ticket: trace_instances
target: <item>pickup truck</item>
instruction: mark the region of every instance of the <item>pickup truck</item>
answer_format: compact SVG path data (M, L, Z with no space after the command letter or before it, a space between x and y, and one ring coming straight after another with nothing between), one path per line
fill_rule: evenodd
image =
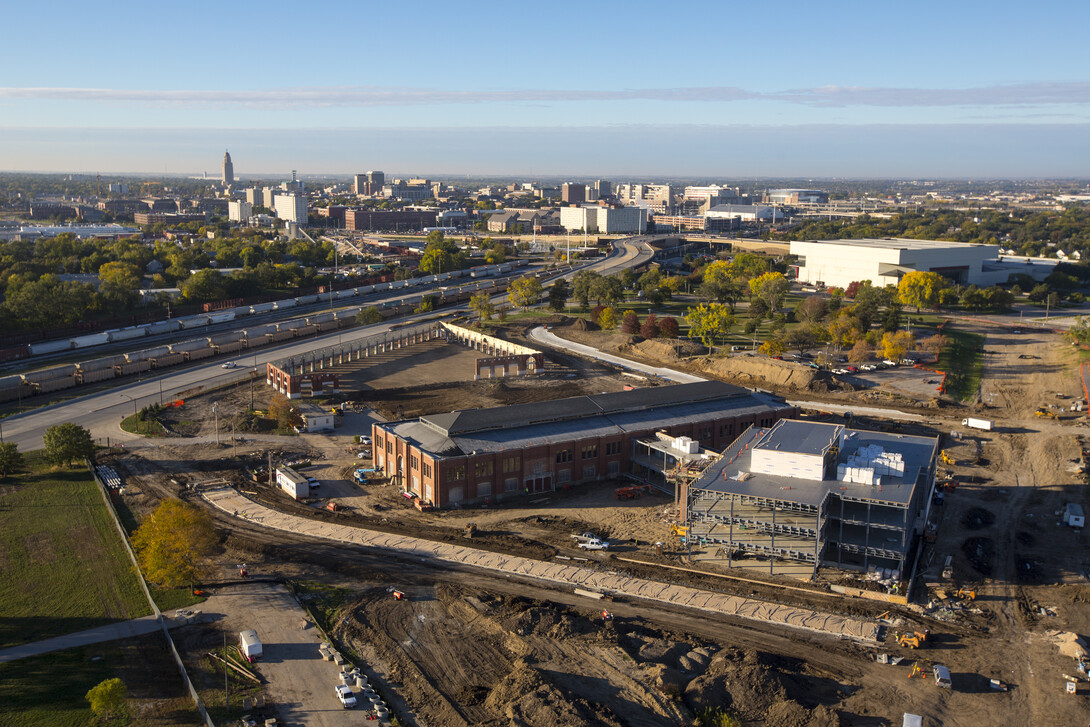
M609 542L600 540L596 538L588 538L584 539L580 539L577 545L578 548L584 550L608 550L609 546Z

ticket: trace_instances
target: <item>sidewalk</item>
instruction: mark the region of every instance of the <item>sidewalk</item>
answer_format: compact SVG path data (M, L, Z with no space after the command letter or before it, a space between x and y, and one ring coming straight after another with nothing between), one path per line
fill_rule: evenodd
M158 631L159 626L154 614L138 618L106 625L74 633L12 647L0 651L0 663L8 662L56 651L82 647L104 642L137 637Z
M556 348L562 348L592 358L608 362L625 369L633 370L667 379L679 383L694 383L708 380L705 378L673 370L668 368L652 366L605 353L595 348L563 339L549 332L542 327L536 327L530 333L531 338Z

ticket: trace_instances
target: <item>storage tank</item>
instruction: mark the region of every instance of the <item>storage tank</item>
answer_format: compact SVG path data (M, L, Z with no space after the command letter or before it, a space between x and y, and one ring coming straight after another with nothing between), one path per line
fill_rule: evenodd
M274 309L275 303L270 302L266 303L256 304L250 307L251 313L259 313L271 311Z
M228 311L223 311L208 315L209 324L214 324L232 321L235 319L235 313Z

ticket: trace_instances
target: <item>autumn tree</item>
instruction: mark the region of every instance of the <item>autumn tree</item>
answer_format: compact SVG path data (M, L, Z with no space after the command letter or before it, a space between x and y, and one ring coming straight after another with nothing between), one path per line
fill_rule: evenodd
M652 312L648 315L640 329L640 334L643 338L648 340L658 338L660 334L660 325L657 319L656 314Z
M526 276L513 281L508 288L508 299L512 305L525 309L536 304L540 301L543 291L542 285L538 279L530 276Z
M786 350L783 338L777 336L768 338L758 349L759 353L771 357L781 356Z
M0 443L0 477L5 477L23 466L23 456L18 450L17 444L10 442Z
M465 255L452 240L446 239L441 231L434 230L428 235L425 249L418 267L420 271L432 274L439 274L461 268L465 263Z
M922 271L914 271L905 275L899 283L897 297L901 304L915 307L918 310L924 308L937 308L940 300L940 291L949 286L949 281L938 273Z
M847 354L848 360L852 363L865 363L873 358L873 349L866 340L862 339L855 342Z
M947 337L941 334L935 334L919 341L920 348L929 353L937 355L941 352L946 345L948 341Z
M662 337L671 338L677 338L679 334L679 325L676 319L668 316L659 321L659 332Z
M621 329L623 333L634 335L638 334L640 329L640 322L638 316L635 311L629 310L623 314L621 322Z
M711 348L717 338L727 335L734 324L734 317L724 305L717 303L710 303L688 308L685 317L690 327L690 332L700 338L706 347Z
M882 351L885 358L894 361L900 361L908 351L915 347L915 336L907 331L898 331L891 333L884 333L881 340Z
M43 436L43 445L45 457L48 461L56 465L70 466L73 461L90 457L94 451L94 444L89 431L83 427L73 423L69 422L52 426L46 429Z
M749 286L753 295L765 303L769 313L773 313L780 308L789 289L790 284L783 274L778 272L769 272L749 280Z
M289 430L294 427L299 426L303 423L302 417L287 397L279 393L273 395L269 408L269 416L276 422L278 429Z
M469 308L477 313L479 317L482 321L491 319L495 311L495 306L492 301L490 296L487 292L481 291L474 294L469 301Z
M824 299L816 295L814 296L808 296L798 303L794 309L796 321L805 324L817 324L825 317L827 310L827 306Z
M830 341L837 350L852 346L864 334L860 322L848 310L842 310L828 323L827 330Z
M165 588L174 588L195 583L205 572L205 562L216 546L217 537L210 518L206 512L179 500L170 499L162 502L144 521L133 534L132 541L142 572L149 582Z
M606 306L599 312L597 321L599 326L604 330L611 330L617 326L617 318L616 311L611 307Z
M125 702L127 695L127 689L120 678L111 678L101 682L86 693L85 698L90 704L91 709L100 719L109 721L112 717L122 714L125 709Z

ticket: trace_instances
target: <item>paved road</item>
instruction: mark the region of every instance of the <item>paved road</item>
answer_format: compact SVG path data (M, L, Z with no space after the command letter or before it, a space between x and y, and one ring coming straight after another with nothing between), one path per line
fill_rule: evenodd
M605 353L595 348L557 337L542 327L531 329L530 338L555 348L559 348L591 358L607 362L623 368L659 377L680 383L692 383L706 381L706 378L663 367L656 367Z
M753 599L739 597L560 563L552 563L394 534L374 531L311 519L280 512L254 502L231 487L224 486L205 490L201 494L210 504L228 514L268 528L339 542L357 544L400 555L528 577L564 586L609 592L626 596L829 636L849 638L867 644L877 643L878 629L876 624L847 617Z
M161 631L157 619L153 614L138 618L105 625L74 633L20 645L0 650L0 663L8 662L61 650L82 647L115 640L131 638ZM168 621L168 626L178 625Z

